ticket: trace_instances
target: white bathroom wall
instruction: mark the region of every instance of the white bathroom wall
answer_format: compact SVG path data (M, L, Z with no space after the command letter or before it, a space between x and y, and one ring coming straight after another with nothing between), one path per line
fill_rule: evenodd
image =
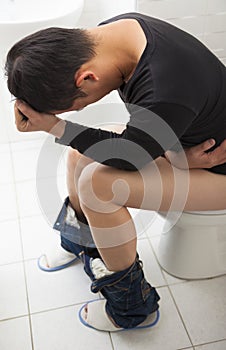
M137 0L137 11L147 14L151 16L160 18L165 20L196 36L218 56L225 65L226 63L226 0ZM85 28L87 27L96 26L101 19L101 14L98 5L98 1L94 0L85 0L85 5L83 13L78 24L80 26ZM125 1L121 0L122 4Z

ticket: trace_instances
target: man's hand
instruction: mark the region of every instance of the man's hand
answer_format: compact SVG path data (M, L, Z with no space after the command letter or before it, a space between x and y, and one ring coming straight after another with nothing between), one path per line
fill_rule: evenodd
M190 168L209 168L226 163L226 139L214 150L207 153L207 151L213 147L215 143L215 139L210 139L198 145L184 150L187 159L187 163L186 161L183 152L179 152L167 151L165 154L166 159L173 165L178 168L183 169Z
M55 114L40 113L34 110L27 104L21 101L17 100L14 107L15 118L15 122L17 129L21 132L25 132L42 131L50 133L59 138L63 135L65 127L65 121L59 118Z

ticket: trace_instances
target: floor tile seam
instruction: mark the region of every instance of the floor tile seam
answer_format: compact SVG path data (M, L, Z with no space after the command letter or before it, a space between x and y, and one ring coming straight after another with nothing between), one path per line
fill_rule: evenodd
M1 323L2 322L6 322L12 320L23 318L27 317L28 318L29 318L29 314L27 313L25 314L19 315L11 317L7 317L7 318L0 319L0 325Z
M110 343L111 341L112 350L117 350L114 345L113 337L112 336L112 332L107 332L109 333Z
M29 325L30 337L31 342L32 350L34 350L34 347L33 332L31 319L30 308L30 304L29 297L28 286L26 270L25 262L23 259L23 265L24 277L26 293L27 304L28 312ZM21 244L22 242L22 236L21 238ZM23 256L24 256L23 250L22 252ZM23 243L22 246L23 248Z
M25 259L21 259L21 260L14 261L6 263L0 263L0 268L3 267L13 265L19 264L23 264L24 260Z
M18 183L18 185L22 183L22 184L26 182L32 183L32 181L35 185L36 183L37 178L35 175L34 177L30 177L25 179L21 179L19 180L15 178L15 182L16 186ZM66 177L66 172L61 174L50 176L42 176L38 178L40 180L55 179L55 178L60 179Z
M45 141L45 136L46 135L42 136L37 137L37 136L33 138L30 135L28 139L26 138L18 140L19 139L14 139L11 137L9 137L7 142L3 142L2 144L7 144L12 146L14 144L19 144L27 142L34 142L32 141L38 142ZM9 129L11 128L6 128L8 132L8 129L11 130ZM22 134L18 131L18 132L20 135ZM8 136L10 136L12 135L9 135L7 132ZM36 147L38 146L33 146Z
M33 337L31 324L30 309L29 297L28 290L27 280L25 264L24 259L24 251L22 235L21 220L20 216L19 203L18 195L16 187L15 176L15 169L13 161L12 162L13 177L14 181L13 184L15 196L16 204L17 219L19 231L20 241L20 246L23 259L21 263L22 263L23 269L24 279L26 294L27 309L28 313L29 325L29 331L32 348L32 350L34 350ZM11 159L13 159L11 146L10 144Z
M0 181L0 186L11 185L13 185L14 181L12 180L10 181Z
M19 215L15 215L14 217L4 219L0 219L0 224L3 223L10 221L15 221L20 219L18 218L22 219L32 217L41 216L41 213L37 213L37 214L26 215L22 215L21 217L21 215L17 216Z
M61 310L73 307L82 306L90 301L98 299L99 298L93 298L95 299L91 299L78 302L70 304L68 304L63 306L55 307L47 309L42 309L44 310L30 312L30 316L32 317L33 316L50 312L54 311ZM75 313L76 315L76 312Z
M0 224L3 223L10 221L13 221L27 219L31 218L43 217L41 210L39 213L35 213L22 215L19 215L19 218L17 215L13 217L4 219L0 219ZM50 214L54 214L54 212L50 212Z
M194 344L194 348L201 347L199 346L209 345L217 343L225 342L226 340L226 336L225 338L216 340L215 341L207 342L203 342L198 344Z
M170 285L167 286L169 287L167 287L172 299L175 306L178 314L185 330L192 347L194 348L194 346L191 336L188 331L187 327L183 318L180 310L178 305L177 304L173 294L171 290Z

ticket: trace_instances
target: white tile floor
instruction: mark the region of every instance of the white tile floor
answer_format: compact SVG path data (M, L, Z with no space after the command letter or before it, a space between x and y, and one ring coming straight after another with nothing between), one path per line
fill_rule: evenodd
M67 269L53 273L44 273L37 268L37 257L46 250L59 242L59 237L52 229L49 223L49 215L45 215L40 207L37 196L35 177L38 157L46 137L40 133L33 136L20 134L15 130L14 123L0 116L0 121L6 131L0 141L0 158L1 164L0 187L0 235L1 239L0 252L0 350L81 350L85 349L122 350L169 350L184 349L207 350L226 350L226 276L202 281L183 281L170 276L161 269L155 257L155 253L161 229L162 222L154 213L146 212L145 216L136 215L136 223L139 233L138 249L144 264L144 269L147 279L157 288L161 298L161 317L157 326L151 330L133 331L112 334L94 331L81 325L78 318L78 309L85 301L97 297L90 292L88 279L79 263ZM65 180L62 171L65 165L64 153L56 180L62 201L66 193ZM152 225L147 229L147 223L152 221ZM57 214L56 209L51 218Z

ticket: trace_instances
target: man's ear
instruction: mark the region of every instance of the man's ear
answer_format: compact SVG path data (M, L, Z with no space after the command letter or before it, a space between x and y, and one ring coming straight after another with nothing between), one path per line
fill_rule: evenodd
M94 81L98 81L99 79L97 75L92 71L86 70L87 71L80 72L76 72L75 77L75 82L77 87L82 87L82 86L84 82L84 81L89 79Z

